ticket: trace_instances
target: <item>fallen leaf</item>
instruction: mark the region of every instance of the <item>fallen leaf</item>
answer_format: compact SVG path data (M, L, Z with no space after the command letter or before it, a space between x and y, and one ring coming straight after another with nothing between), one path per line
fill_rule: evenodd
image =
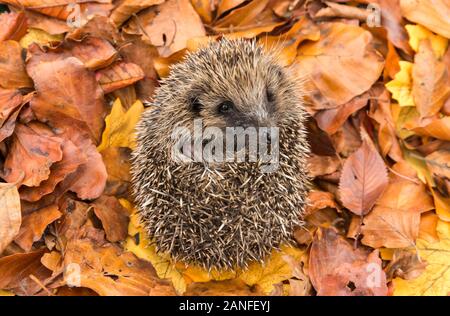
M133 84L138 81L144 78L145 75L143 71L138 65L132 63L118 62L107 68L101 70L97 72L97 80L100 84L105 94L107 94L117 90Z
M360 27L339 23L325 23L320 25L321 37L320 41L301 44L296 58L298 74L302 78L306 77L308 81L314 88L311 98L314 103L314 109L330 109L346 103L355 97L367 91L381 75L384 65L384 58L377 52L373 46L371 34Z
M450 224L442 221L438 221L437 230L441 241L437 243L429 243L423 240L418 240L416 247L421 260L428 263L424 273L412 280L404 280L400 278L393 279L394 295L399 296L446 296L450 290L450 270L449 266L450 258Z
M125 30L128 34L144 34L144 39L158 48L159 53L162 57L166 57L185 48L188 39L193 37L205 35L205 31L200 18L193 8L189 0L169 0L159 5L152 7L138 14L137 18L131 20Z
M127 111L124 110L122 106L121 102L118 98L114 104L110 114L105 118L106 126L102 137L102 141L98 148L99 152L109 147L127 147L133 149L135 145L134 134L134 130L137 123L140 118L140 116L144 110L142 103L138 101Z
M368 214L377 200L381 195L385 189L388 183L386 168L383 160L379 155L367 134L363 133L363 145L345 161L343 168L339 184L339 194L343 204L347 208L355 214L362 216Z
M7 89L16 89L21 88L32 87L32 83L25 70L25 64L22 58L22 50L19 44L15 41L2 41L0 44L0 87Z
M28 215L23 218L21 227L19 232L14 241L23 249L27 252L31 250L33 243L39 240L42 236L47 226L56 220L61 217L62 213L59 211L57 206L53 205L48 207L41 209Z
M93 203L94 211L96 215L100 220L105 231L107 239L111 242L116 242L125 240L128 234L129 215L126 209L119 204L118 200L114 197L104 195L99 198Z
M126 0L122 1L115 7L110 16L110 18L116 26L120 26L133 15L146 8L163 3L165 0Z
M405 27L408 33L410 38L409 42L411 46L416 53L419 52L419 48L420 44L423 40L429 40L435 56L439 59L443 57L446 51L448 45L448 41L446 38L436 35L424 27L420 25L406 25Z
M2 25L2 30L0 30L0 41L11 40L19 41L27 32L27 23L24 12L11 12L9 13L4 13L0 14L0 25Z
M53 35L46 32L40 29L36 28L33 28L29 29L27 34L20 39L20 46L25 49L27 49L30 45L35 44L37 44L41 46L45 46L49 45L53 43L58 43L62 41L63 37L62 35Z
M393 256L392 260L389 264L385 269L388 281L396 277L401 278L405 280L412 280L420 276L425 270L427 264L419 258L417 254L413 252L402 250L395 250Z
M38 186L45 180L49 178L50 172L50 167L56 162L61 161L63 154L61 147L62 139L53 134L48 127L36 124L29 126L21 124L17 124L10 148L9 154L6 159L4 166L5 172L3 178L10 183L15 182L19 182L19 186L24 185L29 187Z
M392 98L398 101L399 105L404 107L409 106L415 106L414 99L412 95L412 76L413 64L409 62L403 61L399 62L400 67L400 71L396 74L394 79L386 84L386 88L392 93Z
M1 183L0 186L0 255L7 246L12 242L19 232L22 220L21 216L21 212L20 199L17 188L15 184L6 183ZM0 285L1 283L1 277L0 279Z
M327 295L342 296L349 296L370 295L374 296L387 295L386 276L381 267L381 262L377 249L371 253L361 249L354 249L344 238L339 235L332 229L319 229L313 242L310 254L309 265L309 274L311 281L319 296Z
M42 265L40 260L44 252L42 249L33 252L25 253L18 253L0 258L0 289L8 289L18 295L33 295L42 290L41 286L31 279L30 276L32 275L38 279L43 284L45 284L45 280L51 276L51 272Z
M78 59L74 57L63 58L57 54L47 54L34 46L32 56L28 62L27 67L28 72L33 79L37 92L36 96L31 100L31 106L38 119L47 122L52 126L65 130L76 127L88 130L93 138L96 142L99 138L104 125L103 119L106 112L103 93L95 78L95 74L87 70L82 62Z
M450 22L448 18L450 15L450 8L446 0L400 0L400 4L403 15L409 20L425 26L434 32L450 39Z

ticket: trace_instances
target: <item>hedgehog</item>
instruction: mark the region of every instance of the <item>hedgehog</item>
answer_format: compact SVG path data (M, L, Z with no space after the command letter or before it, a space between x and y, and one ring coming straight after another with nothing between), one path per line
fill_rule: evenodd
M210 269L227 270L246 269L250 262L263 262L273 250L291 242L294 229L302 226L309 184L306 161L310 151L305 126L307 116L304 105L302 84L289 68L280 65L276 54L266 49L254 40L236 40L220 39L190 53L179 63L172 66L169 76L162 79L150 107L143 113L136 127L136 147L131 156L131 169L133 194L141 223L150 240L155 243L157 251L170 254L174 260ZM276 153L278 158L273 164L259 153L250 155L248 137L244 143L230 145L215 134L211 137L186 136L174 137L174 130L181 128L194 134L198 121L200 133L209 128L227 135L229 128L242 127L231 138L235 140L239 136L247 137L246 130L251 128L258 133L258 140L265 140L269 153ZM192 160L194 155L212 144L212 155L224 150L226 159L211 159L211 155ZM245 159L228 159L243 150Z

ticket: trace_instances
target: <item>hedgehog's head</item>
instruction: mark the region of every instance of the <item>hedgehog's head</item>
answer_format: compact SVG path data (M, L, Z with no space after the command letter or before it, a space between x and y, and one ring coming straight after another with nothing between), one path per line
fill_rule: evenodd
M223 39L207 46L187 56L186 61L172 68L172 74L168 80L174 89L179 90L177 107L184 107L195 118L202 118L205 127L212 126L221 128L226 127L266 127L278 125L280 120L291 112L299 102L295 83L290 77L286 69L278 64L274 55L267 52L253 40L229 40Z

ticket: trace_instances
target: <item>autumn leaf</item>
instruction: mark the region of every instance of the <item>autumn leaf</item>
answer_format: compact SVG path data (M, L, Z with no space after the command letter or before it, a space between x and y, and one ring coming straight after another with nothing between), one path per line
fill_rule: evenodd
M119 62L112 65L108 68L100 70L97 74L97 79L101 86L105 94L107 94L119 89L126 87L133 84L138 81L144 78L145 75L143 71L138 65L130 63Z
M320 229L316 235L312 247L309 262L309 272L313 286L317 291L319 295L351 296L364 295L387 295L387 288L385 280L385 274L381 268L381 260L378 256L378 250L370 253L362 249L354 249L344 238L340 236L332 229Z
M166 57L185 48L187 40L190 38L205 35L205 30L200 18L193 8L189 0L169 0L159 5L154 6L138 14L137 18L131 19L130 23L126 26L125 31L130 34L143 34L146 41L158 48L159 53L162 57Z
M22 220L21 215L20 199L16 185L8 183L6 184L2 183L0 186L0 255L8 245L12 242L19 232Z
M53 205L48 207L41 209L28 215L23 218L22 223L20 230L18 234L15 238L15 242L23 249L26 251L30 251L34 242L38 241L42 236L47 226L56 220L61 217L62 213L59 211L57 206Z
M5 172L4 179L9 182L19 182L20 185L24 185L30 187L39 186L43 181L48 179L50 174L50 167L55 163L62 160L63 152L61 148L62 143L62 139L53 134L48 128L42 125L35 124L31 126L27 126L22 124L17 124L11 146L10 153L7 158L4 165Z
M102 137L102 141L98 148L98 152L110 147L127 147L133 149L134 147L134 131L136 124L140 118L141 113L145 110L142 104L139 100L127 111L123 109L120 99L117 99L114 104L110 114L105 118L106 126Z
M347 159L343 167L339 185L339 190L341 199L344 205L356 215L365 215L369 213L375 203L385 189L388 183L386 168L383 160L379 155L367 134L363 133L363 143L361 147Z
M445 0L400 0L400 5L403 15L409 20L424 25L434 32L450 39L450 22L448 18L450 15L450 8Z
M381 75L384 64L384 59L373 47L371 34L360 27L337 23L327 23L320 25L321 39L316 42L300 45L297 60L298 75L302 77L306 76L315 88L314 93L311 97L316 109L325 109L334 108L347 102L368 90ZM364 77L358 76L358 73L365 73Z
M2 41L0 44L0 87L8 89L13 89L31 87L32 83L25 70L25 64L23 58L22 60L21 48L16 41Z
M0 23L2 26L2 30L0 30L0 41L13 40L17 41L21 39L25 35L27 31L27 23L24 12L12 12L8 13L0 13Z
M397 100L400 106L415 106L414 99L412 95L412 74L413 64L409 62L403 61L399 62L400 67L400 71L396 74L394 79L386 84L386 88L392 93L392 97Z
M432 243L422 240L417 241L418 254L422 261L426 262L427 266L424 273L415 279L411 280L404 280L400 278L393 279L394 295L401 296L407 295L434 296L447 296L450 290L450 270L449 266L450 256L450 224L439 220L437 228L440 240L438 243Z

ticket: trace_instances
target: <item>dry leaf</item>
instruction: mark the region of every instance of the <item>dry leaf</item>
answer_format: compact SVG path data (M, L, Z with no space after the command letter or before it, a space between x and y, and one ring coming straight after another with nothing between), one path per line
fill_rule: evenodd
M381 260L378 256L378 250L370 253L361 249L354 249L344 238L339 235L332 229L320 229L316 235L311 250L309 262L309 274L313 285L316 290L318 295L351 296L368 295L387 295L386 276L381 267Z
M32 83L25 70L25 66L24 62L22 58L22 50L19 44L15 41L0 41L0 87L8 89L14 89L21 88L32 87Z
M5 248L12 242L19 232L21 224L21 212L20 199L16 185L7 183L2 183L0 186L0 256ZM2 281L0 277L0 285Z
M450 15L450 7L448 4L447 0L400 0L400 3L402 14L409 20L425 26L434 32L450 39L450 22L448 18Z
M388 183L386 168L384 162L376 150L373 144L367 135L363 132L363 144L358 150L347 159L343 167L339 185L340 197L345 207L352 211L355 215L366 215L371 209L386 187Z
M27 252L31 250L33 243L39 240L42 236L47 226L56 220L61 217L62 213L59 211L57 206L53 205L37 211L23 218L21 227L19 232L14 241L23 249Z
M371 34L360 27L339 23L325 23L320 25L321 39L316 42L300 45L296 61L299 77L307 76L307 80L314 88L311 96L315 109L330 109L346 103L355 97L367 91L381 75L384 65L384 59L373 47Z

